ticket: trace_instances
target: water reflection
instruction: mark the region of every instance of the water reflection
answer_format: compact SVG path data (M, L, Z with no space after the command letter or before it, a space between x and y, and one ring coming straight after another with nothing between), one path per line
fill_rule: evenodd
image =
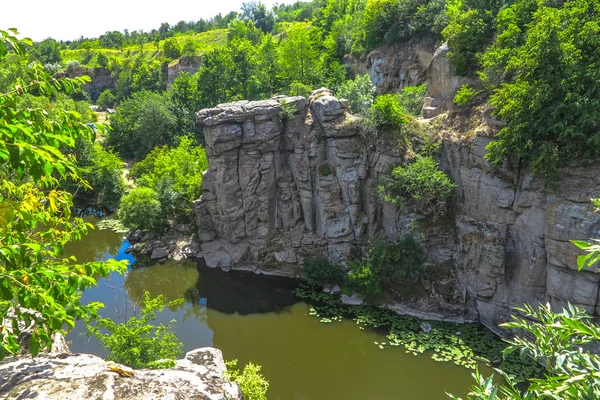
M203 346L214 346L221 349L226 359L238 358L242 365L250 361L263 365L263 371L270 383L268 396L270 400L284 399L323 400L339 399L352 400L376 399L381 400L404 399L434 400L447 398L444 391L462 395L471 382L470 371L447 363L438 363L425 356L413 357L398 349L380 350L372 343L386 341L385 337L375 330L358 330L352 320L323 325L309 315L309 305L298 301L292 292L296 282L288 279L263 277L241 272L225 273L192 263L177 264L170 262L149 267L134 265L136 260L125 252L129 244L112 232L94 230L75 246L69 246L68 250L82 261L112 257L130 260L131 265L125 276L114 274L83 294L82 302L99 301L106 305L100 314L121 322L138 311L145 290L153 296L162 294L166 301L184 297L185 304L165 309L158 322L167 323L176 318L176 334L184 344L185 352ZM106 355L97 341L80 335L85 329L79 323L68 337L72 351Z

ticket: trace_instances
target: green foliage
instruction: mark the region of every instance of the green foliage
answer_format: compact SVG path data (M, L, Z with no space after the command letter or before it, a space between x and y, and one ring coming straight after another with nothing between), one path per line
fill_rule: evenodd
M163 45L163 53L165 57L172 59L176 59L180 57L181 55L181 48L177 41L173 38L168 38L170 39L166 39Z
M92 189L94 204L99 208L103 209L116 210L119 204L121 198L125 192L125 186L122 178L123 168L123 163L117 155L109 151L104 150L99 144L94 144L90 165L81 165L84 179L88 181Z
M181 52L182 57L188 57L188 58L196 56L198 52L198 47L195 42L191 38L187 38L184 42Z
M96 103L101 107L105 109L112 108L114 108L116 103L116 98L113 94L110 89L105 89L99 96Z
M266 400L269 383L261 373L261 366L251 363L246 364L242 372L239 371L238 366L238 360L233 360L225 362L227 368L225 375L228 380L237 382L244 396L244 399L251 400Z
M312 285L325 286L342 285L344 280L345 274L341 266L332 263L325 259L306 259L304 262L301 274L302 278Z
M294 25L286 31L287 39L282 42L279 47L279 60L281 75L284 81L290 84L295 81L298 81L305 85L310 85L317 80L320 73L320 68L318 54L318 50L315 42L314 31L309 24L303 24L299 23Z
M413 38L429 37L435 40L439 39L439 34L445 23L445 1L440 0L425 2L414 0L367 0L361 20L363 39L366 49L370 50L380 45L405 42Z
M448 43L449 50L447 57L459 75L474 75L479 65L479 58L495 31L495 19L500 9L506 4L505 0L454 0L448 2L447 13L449 19L448 26L441 32Z
M135 181L137 185L154 189L158 195L163 215L168 218L175 218L179 220L187 220L192 214L191 206L193 201L200 197L202 184L202 175L208 167L208 163L204 149L200 146L196 146L192 138L183 136L176 147L170 148L166 146L156 148L142 161L135 165L130 175Z
M32 48L30 53L34 57L42 64L47 64L60 63L62 59L61 52L61 47L59 43L55 40L50 38L41 42L35 43Z
M423 105L426 92L427 88L425 83L420 85L412 86L405 86L399 94L399 98L400 104L405 111L409 114L415 116L419 116Z
M370 109L371 116L377 128L386 130L397 129L409 121L406 115L406 110L403 108L398 94L384 94L376 98Z
M125 226L135 229L146 230L153 230L159 232L163 232L167 226L166 216L163 214L161 204L159 200L158 194L154 189L146 187L138 187L133 189L127 194L121 198L119 210L118 214L120 219Z
M455 98L454 96L453 102L457 105L462 107L472 105L478 93L473 88L466 84L463 84L456 93Z
M65 244L80 238L90 226L78 218L71 218L72 195L59 189L60 180L69 179L86 185L71 157L61 153L60 148L73 148L78 138L92 139L94 133L77 112L58 110L56 118L47 113L44 107L23 107L22 98L30 93L53 96L62 92L68 94L83 83L88 82L90 78L54 79L39 63L29 65L35 79L31 81L17 80L18 88L0 94L0 238L0 320L11 320L11 325L0 330L0 360L9 355L17 355L24 345L33 356L50 347L53 333L74 327L76 318L95 315L102 304L95 302L84 305L80 302L81 291L95 285L97 278L107 276L114 271L124 272L127 263L113 260L80 264L73 258L63 258L62 253ZM0 69L2 71L9 47L16 55L24 55L25 46L32 46L29 39L18 40L16 29L6 31L0 30ZM29 341L24 341L24 327L33 327Z
M447 214L455 186L447 175L438 169L436 161L431 157L424 157L418 156L414 162L405 167L401 166L394 168L390 178L385 180L380 188L386 201L397 203L414 204L416 211L437 220L444 218Z
M512 321L500 325L505 328L514 329L527 334L520 334L507 341L509 345L504 352L505 356L518 352L522 358L529 356L547 367L547 372L542 376L529 375L525 386L524 381L498 369L497 372L504 378L501 384L493 377L485 378L477 372L473 375L478 382L471 387L471 392L467 395L467 399L478 400L497 399L501 400L520 399L593 399L600 398L600 377L598 373L600 366L600 357L586 349L585 345L600 341L600 327L593 322L593 318L582 309L569 304L568 308L559 313L554 313L548 303L537 309L529 305L516 309L521 317L513 316ZM455 400L459 397L449 396Z
M202 107L213 107L217 105L235 99L234 77L235 67L230 51L226 49L216 49L204 55L202 66L198 72L198 91L201 96L201 103Z
M296 110L296 106L294 104L288 103L284 100L280 103L280 107L279 116L283 121L285 120L289 120L294 118Z
M346 285L349 289L365 296L368 300L375 301L392 294L405 295L415 291L423 273L425 260L423 251L415 237L410 234L399 239L397 243L389 243L379 238L370 244L367 254L359 259L346 261L349 269Z
M310 85L303 84L302 82L298 81L294 81L289 85L289 89L288 94L291 96L301 96L307 98L309 97L312 91L312 86Z
M348 100L351 110L355 114L366 114L373 102L376 92L376 88L372 83L368 74L356 76L354 80L348 80L344 82L337 92L337 96Z
M99 316L93 326L89 320L86 325L88 334L98 339L103 347L108 350L107 359L136 369L145 368L157 369L173 367L175 358L183 351L183 344L179 341L174 332L174 326L175 320L171 320L169 325L160 324L156 326L152 323L158 318L158 314L163 312L165 306L162 294L155 298L151 298L149 292L145 292L143 306L139 316L134 316L122 323L115 322L110 319ZM183 299L168 302L168 307L183 303Z
M124 157L134 157L141 160L156 146L168 145L172 144L177 136L185 133L177 130L178 122L169 97L158 93L144 91L135 94L129 99L121 103L115 114L111 117L111 128L105 140L105 147L114 150Z
M586 267L595 269L596 272L600 272L600 239L591 239L590 243L586 241L576 240L571 242L580 249L584 250L587 254L582 255L578 256L577 260L577 264L579 271ZM600 212L600 199L592 199L592 203L594 204L596 212Z
M489 144L487 158L496 165L500 165L506 158L512 158L530 167L535 174L546 177L551 189L556 189L558 182L557 168L567 165L576 159L597 159L600 155L600 97L595 89L600 83L600 75L592 73L600 61L600 55L596 50L600 45L600 5L594 0L575 0L564 2L559 8L542 6L533 14L533 20L527 25L523 44L517 42L514 49L507 54L507 76L514 77L492 93L490 101L496 108L496 114L508 123L497 136L498 140Z

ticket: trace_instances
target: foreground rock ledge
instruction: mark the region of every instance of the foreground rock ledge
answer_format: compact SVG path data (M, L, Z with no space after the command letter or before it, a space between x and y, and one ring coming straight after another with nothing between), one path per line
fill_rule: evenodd
M114 400L125 399L129 400L144 399L177 400L181 399L232 400L244 399L236 383L227 382L223 374L226 368L220 350L212 348L200 348L187 353L184 359L176 361L176 366L171 369L149 370L133 370L133 377L123 376L108 369L106 361L94 355L82 354L55 353L34 358L22 358L0 365L0 398L7 399L38 398L43 399L93 399Z

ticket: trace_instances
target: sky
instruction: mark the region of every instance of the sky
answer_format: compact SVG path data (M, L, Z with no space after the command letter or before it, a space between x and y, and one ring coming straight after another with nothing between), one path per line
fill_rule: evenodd
M207 19L219 13L226 14L232 11L239 11L243 2L249 2L249 0L110 0L91 1L70 0L0 0L0 29L17 28L21 37L28 37L37 42L49 37L59 40L73 40L82 36L90 38L99 36L107 31L128 29L129 31L158 29L162 21L173 25L182 20L195 21L201 18ZM285 4L293 3L297 0L262 0L269 9L274 3Z

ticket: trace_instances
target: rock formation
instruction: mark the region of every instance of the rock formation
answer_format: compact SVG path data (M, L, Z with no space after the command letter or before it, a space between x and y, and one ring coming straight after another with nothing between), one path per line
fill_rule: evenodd
M348 113L347 102L335 98L326 90L318 90L307 100L301 97L281 97L255 102L241 101L199 111L197 121L204 130L209 167L204 177L202 198L195 203L198 232L205 261L211 267L250 269L262 274L297 275L305 258L325 257L341 263L356 246L361 246L372 237L395 238L407 232L412 220L421 218L410 209L383 202L377 191L378 181L395 166L403 162L405 149L391 139L373 141L362 132L359 120ZM599 276L588 272L576 272L576 249L568 240L600 237L600 216L594 214L589 198L600 195L600 167L564 169L559 192L548 193L543 182L516 168L495 169L484 159L485 147L493 138L493 133L481 128L472 142L445 141L439 165L457 183L452 221L447 225L423 227L428 238L426 248L428 261L437 266L423 283L428 294L409 303L388 305L396 311L431 318L464 321L479 318L491 328L507 318L511 308L525 302L548 301L559 307L570 301L600 315Z
M195 74L200 68L201 64L201 57L197 56L192 57L182 57L176 60L172 63L168 65L167 72L167 87L169 87L180 73L185 72L189 73L191 75Z
M87 354L69 354L65 347L62 351L36 357L7 360L0 366L0 397L7 399L42 398L47 400L82 399L126 399L130 400L143 399L175 400L180 399L213 400L241 400L243 397L237 384L226 381L223 375L225 368L221 352L213 348L202 348L188 352L184 359L176 361L176 365L173 369L151 370L131 370L127 368L108 363L99 357Z

